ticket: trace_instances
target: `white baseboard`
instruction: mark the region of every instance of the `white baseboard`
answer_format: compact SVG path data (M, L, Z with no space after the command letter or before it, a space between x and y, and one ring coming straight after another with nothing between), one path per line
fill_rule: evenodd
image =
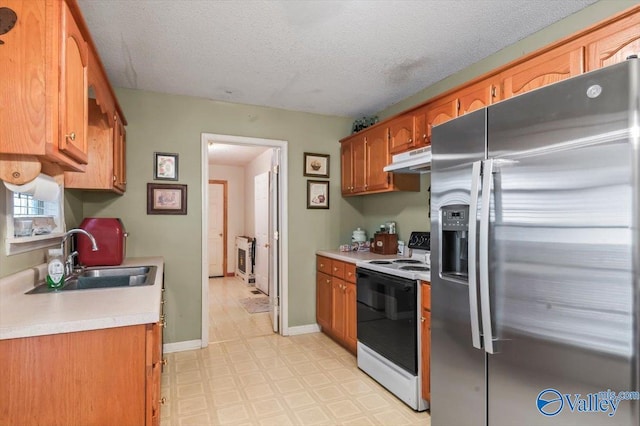
M200 339L196 340L186 341L172 343L168 343L163 345L163 353L170 353L186 351L190 350L201 349L201 340Z
M304 325L302 326L288 327L287 334L288 336L306 334L311 333L320 332L321 330L320 326L316 323L312 324Z

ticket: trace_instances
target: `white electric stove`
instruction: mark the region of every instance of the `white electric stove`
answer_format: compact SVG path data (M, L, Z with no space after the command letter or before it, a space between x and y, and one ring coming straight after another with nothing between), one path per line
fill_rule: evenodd
M407 246L411 254L407 257L399 257L395 259L362 261L355 263L357 267L363 268L404 278L419 280L430 281L430 232L412 232Z

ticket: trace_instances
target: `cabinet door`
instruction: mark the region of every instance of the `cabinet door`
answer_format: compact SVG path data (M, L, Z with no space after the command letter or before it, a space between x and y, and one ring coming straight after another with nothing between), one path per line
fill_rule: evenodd
M326 332L331 330L332 322L332 281L330 276L321 272L317 272L316 305L316 318L318 323L322 328Z
M113 186L122 192L126 192L126 130L122 121L118 115L114 113L114 118L115 122L114 127L115 132L114 139L114 144L113 161L114 169Z
M357 307L356 288L356 284L349 282L345 282L345 289L345 343L346 347L353 353L356 353L357 349Z
M499 85L498 81L485 80L475 84L460 91L458 95L460 106L458 113L459 116L490 105L499 99Z
M422 321L421 327L422 365L421 364L422 372L422 398L430 402L430 336L430 325L431 319L429 311L423 309L421 321Z
M458 102L457 98L446 98L446 99L438 101L427 106L427 113L426 117L427 121L426 127L427 129L427 146L431 143L432 128L437 125L449 121L457 116L458 106Z
M413 112L414 124L414 148L419 148L423 146L427 146L429 143L429 136L427 130L427 116L429 109L428 107L421 107Z
M341 143L341 191L343 195L348 195L352 193L353 189L353 148L352 141L348 140Z
M331 312L331 322L333 335L337 339L343 341L344 339L346 328L345 305L345 290L346 288L344 280L334 277L331 279L332 299L333 304Z
M407 114L400 117L398 117L389 122L389 152L392 154L404 152L414 147L414 119L413 114Z
M162 327L157 323L147 325L147 346L146 350L147 366L146 409L146 425L155 426L159 425L160 419L161 391L161 386L162 352L161 348L162 342Z
M368 168L366 157L366 150L365 135L363 134L352 141L352 153L353 157L352 164L352 193L358 193L366 191L366 175Z
M59 143L60 150L80 163L84 164L88 162L87 132L88 114L88 46L73 17L66 2L63 2L62 42L61 51L62 56L61 67L61 94L60 103L61 123Z
M574 45L564 46L550 51L505 71L502 78L504 99L508 98L581 74L584 69L584 47L573 44Z
M366 142L366 156L368 168L367 175L367 182L365 187L367 191L376 191L386 189L390 187L390 173L382 171L390 162L388 135L387 128L381 126L368 131Z
M589 39L594 38L595 40L587 45L587 71L593 70L624 61L629 55L640 55L640 13L636 13L589 35Z

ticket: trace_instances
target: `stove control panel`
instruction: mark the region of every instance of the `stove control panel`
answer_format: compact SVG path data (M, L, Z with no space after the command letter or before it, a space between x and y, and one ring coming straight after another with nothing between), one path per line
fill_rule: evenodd
M412 249L424 250L429 251L431 247L430 240L430 232L411 232L410 238L408 242L408 247Z

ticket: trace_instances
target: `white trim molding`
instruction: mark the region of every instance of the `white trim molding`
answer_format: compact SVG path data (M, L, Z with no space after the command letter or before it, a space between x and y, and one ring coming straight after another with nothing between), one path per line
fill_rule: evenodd
M289 336L305 334L313 333L321 331L321 327L316 323L312 324L311 324L300 326L289 327L288 330L288 334Z
M201 347L201 340L192 340L188 341L184 341L171 343L167 343L163 345L163 353L171 353L187 351L191 350L200 349Z

